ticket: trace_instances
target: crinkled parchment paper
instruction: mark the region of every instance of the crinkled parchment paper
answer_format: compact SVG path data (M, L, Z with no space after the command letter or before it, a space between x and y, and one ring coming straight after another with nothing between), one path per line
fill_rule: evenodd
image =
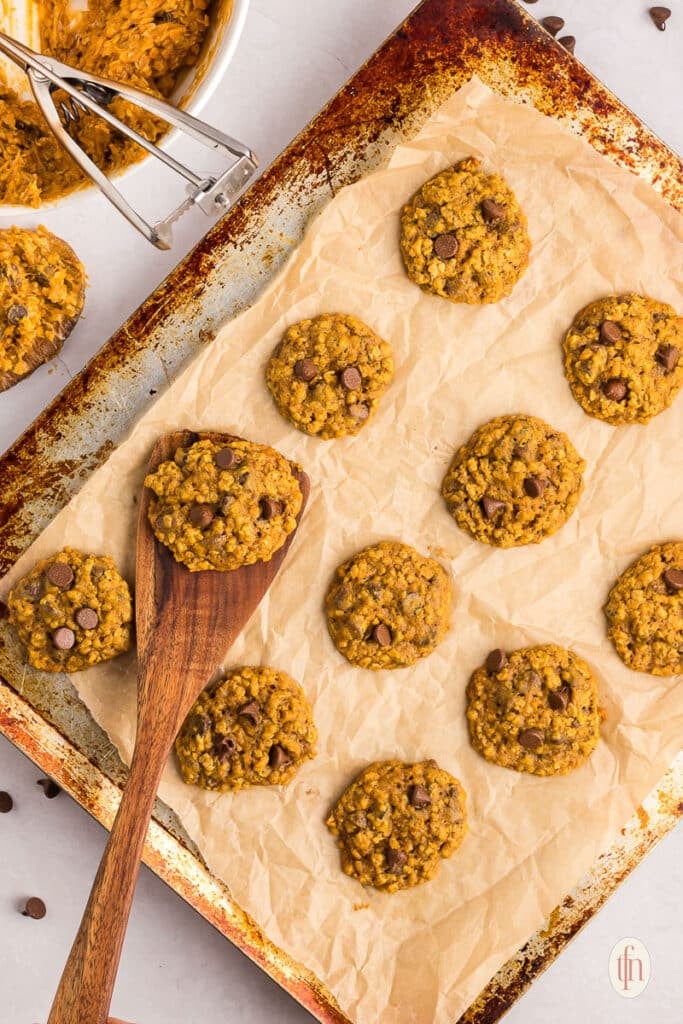
M26 554L11 576L65 543L111 554L132 580L136 503L148 454L158 433L179 427L212 428L270 443L303 464L313 482L312 498L295 544L276 583L226 660L226 665L266 663L284 669L301 682L313 703L320 733L319 756L303 768L290 788L214 795L184 786L173 762L168 765L160 796L176 810L208 862L273 941L317 973L352 1018L364 1024L453 1021L507 957L522 944L610 841L679 751L683 722L683 688L678 680L627 671L606 640L602 608L610 583L650 543L681 536L683 397L648 425L614 428L587 417L573 400L562 372L561 339L575 312L589 301L611 292L638 290L682 308L683 221L642 181L618 169L538 112L503 100L475 80L451 99L412 142L397 150L387 168L342 191L318 218L284 270L254 307L228 325L136 426L133 432ZM598 748L588 763L566 778L536 778L489 765L469 748L463 694L469 675L490 650L551 641L571 647L595 666L607 719ZM495 306L466 307L423 294L404 275L397 246L399 208L425 178L471 153L504 174L527 213L533 245L530 266L511 296ZM540 416L567 433L588 462L585 491L569 524L540 545L501 551L479 544L455 528L438 493L452 450L491 416L520 411ZM393 897L365 890L341 873L335 844L322 822L332 802L367 761L388 757L434 759L461 779L468 793L470 835L431 883ZM361 547L383 538L398 538L440 558L454 576L453 629L434 654L410 669L376 673L353 668L336 652L328 637L321 603L334 566ZM300 434L279 417L263 384L264 364L288 323L326 311L353 312L393 344L397 375L376 416L356 439L323 442ZM132 655L74 677L79 693L125 757L130 758L134 727L135 663Z

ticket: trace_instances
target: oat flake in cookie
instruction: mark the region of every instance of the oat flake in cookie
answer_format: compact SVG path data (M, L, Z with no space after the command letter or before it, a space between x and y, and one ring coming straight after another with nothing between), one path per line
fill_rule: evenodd
M423 883L434 877L442 859L448 858L458 849L467 832L465 806L466 796L461 783L431 760L413 764L392 760L370 764L346 789L325 823L338 840L343 871L363 884L391 893Z
M153 493L149 503L148 517L156 538L168 547L176 559L192 571L212 569L230 570L259 561L268 561L295 528L302 501L301 490L292 470L296 468L277 451L267 446L237 439L226 444L204 439L185 449L177 449L174 459L164 462L144 480Z
M553 644L518 649L510 654L498 649L490 652L484 665L474 672L467 687L467 719L472 746L489 761L504 767L543 776L566 774L581 765L598 744L600 719L596 681L588 664L573 652Z
M284 785L291 781L303 762L315 756L317 736L310 705L301 687L285 673L268 667L243 667L229 672L225 678L201 694L191 710L176 740L175 747L184 781L212 791L236 790L253 785Z
M36 564L30 572L16 583L8 598L10 620L26 650L28 663L41 670L71 672L78 671L110 659L128 650L131 646L132 608L130 591L111 558L83 553L72 548L66 548L57 554Z
M636 294L626 294L601 299L589 304L576 315L564 341L564 360L565 372L575 399L587 414L614 425L645 423L671 405L683 383L683 320L670 305Z
M400 247L408 276L423 289L453 301L473 304L494 303L508 295L527 267L530 249L526 219L514 194L501 176L483 172L476 158L468 158L428 180L402 209Z
M582 476L585 464L566 435L536 417L519 414L498 417L481 426L456 453L443 481L442 491L448 510L460 528L479 541L504 548L539 542L556 531L568 520L575 508L583 488Z
M270 359L266 369L266 382L281 414L301 431L326 439L358 434L375 411L381 398L392 379L394 368L391 347L355 316L340 314L324 314L311 319L298 322L289 327Z
M683 542L672 542L661 545L656 545L643 555L622 574L611 589L605 609L608 626L608 635L622 661L631 669L660 676L670 676L683 673Z
M433 559L423 556L410 546L397 542L382 542L363 549L337 568L326 597L326 609L329 632L336 647L352 664L375 670L408 666L431 653L445 636L450 624L451 585L446 571Z

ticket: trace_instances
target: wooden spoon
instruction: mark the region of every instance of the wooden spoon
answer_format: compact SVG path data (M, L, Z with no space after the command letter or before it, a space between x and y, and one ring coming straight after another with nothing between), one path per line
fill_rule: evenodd
M257 607L280 568L296 532L296 528L270 560L224 572L213 571L191 572L175 561L169 550L155 540L147 519L150 492L144 488L139 514L136 555L136 625L139 668L136 741L128 780L80 926L55 996L47 1024L106 1024L145 839L160 779L176 735L196 698L220 666L228 650ZM150 472L177 450L205 437L225 444L237 439L228 435L183 431L162 436L155 445L149 463ZM310 492L310 480L292 464L303 498L297 529Z

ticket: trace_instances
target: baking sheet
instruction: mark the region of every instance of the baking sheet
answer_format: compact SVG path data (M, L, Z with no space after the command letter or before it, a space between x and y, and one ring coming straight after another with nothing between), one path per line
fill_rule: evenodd
M600 294L634 287L681 306L681 220L641 182L614 169L586 146L534 112L505 103L476 82L462 90L412 143L398 151L389 169L342 193L319 219L284 274L255 308L229 326L157 406L29 552L29 561L64 541L110 551L130 571L133 497L149 447L159 431L179 424L233 430L273 443L301 461L314 480L313 501L286 568L269 598L230 655L230 664L258 660L288 669L314 698L322 753L287 792L191 799L172 768L162 790L216 871L272 938L323 978L346 1010L359 1021L408 1020L445 1020L461 1011L510 952L520 944L596 856L677 753L683 707L674 682L630 674L606 647L600 609L609 581L650 542L675 535L676 481L671 479L672 440L681 437L680 403L647 427L615 429L588 419L572 401L560 370L559 340L575 309ZM485 764L468 748L461 700L468 675L492 646L512 647L551 639L573 646L597 668L609 717L603 742L589 764L565 780L526 779ZM478 153L507 176L529 217L534 251L529 270L512 295L497 307L465 309L422 294L404 279L396 249L396 209L426 176L468 153ZM332 798L366 760L399 754L409 760L432 755L462 779L470 795L471 836L431 885L394 897L365 892L338 872L336 850L320 822ZM501 552L482 548L457 531L438 498L438 485L453 447L490 415L521 410L540 415L567 432L589 463L586 493L566 528L538 548ZM373 674L349 668L327 641L319 603L336 562L364 544L391 535L437 553L453 568L456 590L453 631L433 656L407 672ZM377 417L357 439L329 445L297 434L279 419L260 383L261 367L284 326L295 318L338 307L360 315L394 344L399 373ZM131 657L75 679L82 695L125 755L129 753L134 686ZM294 579L314 580L302 605ZM641 455L647 429L647 462Z

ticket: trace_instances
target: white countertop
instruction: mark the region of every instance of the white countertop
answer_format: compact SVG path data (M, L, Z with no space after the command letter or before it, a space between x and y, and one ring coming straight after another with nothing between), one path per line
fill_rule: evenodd
M105 839L104 830L64 794L48 801L35 783L41 773L0 736L0 789L11 792L16 807L0 820L0 1024L44 1023L57 981L78 923ZM681 1024L683 977L677 957L683 935L679 913L683 894L683 833L680 827L667 837L507 1016L510 1024L621 1022L643 1024ZM412 0L338 0L333 4L291 0L254 0L234 63L202 116L251 145L265 167L412 8ZM135 1024L200 1024L205 1021L304 1024L310 1017L144 867L128 933L112 1011ZM181 220L173 255L155 252L101 203L95 204L98 232L87 231L94 204L81 198L67 206L24 217L19 224L45 224L74 244L91 274L85 318L61 357L0 397L0 450L4 449L201 236L208 224L198 211ZM557 13L566 19L562 33L576 36L576 55L677 152L683 152L683 60L683 2L674 0L666 32L658 32L647 15L648 2L624 4L621 0L542 0L526 8L538 18ZM652 958L652 977L646 992L632 1000L621 999L610 986L607 971L610 949L626 935L643 940ZM17 912L30 894L43 897L49 910L46 919L34 922ZM150 197L150 174L143 168L130 180L136 198ZM0 210L0 227L11 223Z

